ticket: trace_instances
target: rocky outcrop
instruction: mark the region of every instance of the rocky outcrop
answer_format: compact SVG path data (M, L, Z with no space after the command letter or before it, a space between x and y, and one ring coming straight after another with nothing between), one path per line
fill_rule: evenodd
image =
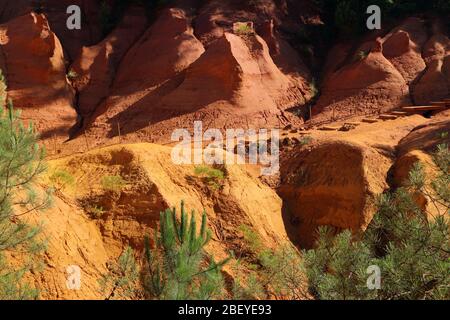
M127 54L120 65L114 86L114 94L118 94L124 91L129 92L135 92L139 90L146 90L160 86L166 81L185 69L201 55L204 51L202 44L194 37L190 22L184 11L180 9L173 8L165 10L161 13L158 19L131 49Z
M277 67L270 56L268 47L264 40L257 35L249 35L244 38L230 33L225 33L224 37L211 44L206 53L188 68L184 81L179 87L163 100L163 104L171 108L175 106L188 111L194 111L200 106L206 106L216 101L225 100L230 102L237 110L245 109L251 112L263 110L273 110L279 108L284 108L295 103L303 98L298 90L291 84L289 80ZM203 93L198 92L200 87Z
M79 55L80 51L83 46L90 46L100 41L102 37L102 33L100 19L100 2L91 0L13 0L15 1L6 0L0 3L0 23L5 23L20 16L34 12L40 14L45 14L50 26L52 30L58 37L63 45L64 50L70 60L74 60ZM67 8L72 5L77 5L81 10L81 29L68 30L66 23L68 17Z
M13 101L16 107L22 109L22 119L33 121L43 137L56 136L67 138L70 128L75 125L77 116L74 107L74 91L71 87L66 77L66 66L62 47L58 39L51 30L44 15L32 13L17 18L0 26L0 65L6 77L8 86L8 95Z
M322 94L313 109L313 114L316 122L331 122L338 119L344 119L349 117L381 113L407 104L426 105L433 101L438 101L448 96L449 92L448 70L449 41L438 21L415 18L408 18L382 38L365 41L355 49L348 45L338 44L331 50L323 73L324 77ZM428 24L434 26L429 30Z
M233 24L240 22L242 23L249 22L254 26L254 30L266 43L269 49L269 53L277 67L282 71L284 75L289 76L306 98L305 100L309 100L311 76L310 71L303 62L299 54L279 31L285 22L288 26L284 26L284 29L300 27L292 22L294 21L299 25L299 17L293 14L293 17L288 17L287 3L270 0L252 3L251 10L241 3L214 0L209 2L201 8L194 23L195 31L196 35L206 48L214 44L214 42L223 38L225 33L234 33ZM304 6L292 3L290 6L293 11L298 10L303 14L307 14L310 10ZM298 104L303 104L305 101L298 101Z
M398 155L402 156L412 151L417 150L430 154L436 151L436 145L444 143L450 143L450 140L446 132L450 132L450 125L449 114L448 112L441 115L437 115L426 125L418 126L400 141L398 148Z
M145 13L141 8L131 8L125 15L120 24L105 39L95 46L87 47L83 47L81 53L71 67L71 71L76 73L72 82L78 93L78 109L82 116L86 117L90 115L102 101L108 97L116 74L117 69L123 57L137 39L144 31L147 23L147 19Z
M281 160L281 182L278 191L284 202L284 213L285 221L291 239L302 247L312 247L316 238L316 231L319 226L327 226L334 227L336 232L346 229L351 229L356 235L366 229L376 211L374 199L388 188L388 173L395 159L396 147L400 140L409 134L415 127L427 121L421 116L412 117L386 122L359 126L348 133L339 133L319 135L313 139L313 144L295 147L283 154Z
M330 121L355 115L377 113L393 109L405 104L410 104L407 83L401 74L381 52L375 50L374 52L364 53L355 57L355 61L345 66L334 72L325 80L323 87L323 92L317 104L313 109L313 114L316 121Z
M426 66L422 56L422 49L428 37L427 30L424 20L417 18L411 18L407 19L383 38L383 54L400 73L408 84L409 86L420 77Z
M78 183L75 188L68 187L59 192L53 207L33 217L33 221L49 222L44 225L43 236L49 240L49 247L45 256L43 272L32 279L42 288L43 298L50 299L103 298L97 281L106 271L106 262L115 261L125 247L130 245L138 256L142 251L144 236L152 233L159 221L159 212L170 207L179 206L181 200L185 201L186 209L195 209L198 220L204 208L207 214L209 227L212 231L212 238L206 249L217 259L223 259L232 251L243 247L239 227L246 224L260 236L265 246L274 247L283 243L287 238L281 214L282 201L274 191L249 174L242 166L232 165L224 167L225 177L219 189L212 189L195 174L194 165L178 166L171 161L171 148L149 144L135 144L110 147L91 151L83 154L71 156L49 162L49 176L56 170L64 170L72 175ZM78 265L82 272L82 285L80 291L70 290L66 288L67 273L66 268L71 265ZM116 195L106 192L101 182L103 177L109 175L121 176L127 183ZM100 213L91 209L101 207Z
M278 191L285 202L290 224L295 228L297 241L303 247L310 247L314 244L316 230L320 226L325 226L335 227L337 231L345 229L350 229L356 232L365 230L375 213L373 202L377 194L382 193L387 187L385 176L389 168L389 161L372 148L359 144L342 141L332 141L321 143L311 148L295 155L288 164L284 164L287 172L283 176L283 185Z
M89 128L95 127L99 136L105 136L105 126L110 129L109 135L118 133L116 129L119 122L124 126L122 133L130 133L149 125L153 119L168 115L156 111L156 106L163 96L178 86L184 71L189 65L200 57L204 51L202 44L195 37L188 18L183 10L175 8L164 10L156 21L139 39L128 51L121 61L108 98L97 107L91 118L87 119L86 124Z
M419 150L415 150L405 154L398 158L393 167L392 174L393 172L393 185L396 187L408 187L409 183L410 173L418 163L421 165L425 178L425 183L423 188L424 192L415 192L413 195L414 200L420 209L424 211L428 219L433 219L441 215L445 215L447 212L447 207L441 204L437 199L439 199L432 187L431 183L438 173L438 170L431 156Z
M383 54L400 73L408 84L417 79L417 78L426 67L421 55L421 51L419 46L412 42L408 33L401 30L396 32L387 38L383 45Z
M78 207L76 202L60 195L54 195L51 208L42 212L33 212L28 218L28 223L41 224L43 229L39 239L47 243L47 249L42 258L43 266L42 271L37 275L27 275L25 279L40 289L40 299L63 300L72 299L76 300L83 299L103 299L102 291L98 282L102 275L107 273L106 265L110 257L103 242L102 235L96 223L92 220ZM68 268L75 265L81 269L79 290L72 290L67 287L67 283L72 271Z
M234 34L225 32L223 36L208 45L206 51L201 43L194 35L188 19L184 10L173 8L163 12L155 23L129 51L121 63L109 98L98 107L87 128L95 135L105 135L104 130L109 127L109 135L117 135L118 122L122 128L121 133L126 134L145 129L145 135L150 136L158 135L157 139L166 140L173 129L183 123L188 127L193 124L193 119L202 119L206 122L215 122L219 128L228 125L241 127L252 125L259 126L264 123L279 124L279 117L286 118L282 113L285 109L305 102L308 97L307 71L291 67L291 72L280 69L271 57L267 43L257 34ZM280 60L288 55L280 55ZM235 115L245 115L245 119Z
M414 88L413 95L416 104L427 104L433 101L438 101L449 96L450 94L450 41L448 37L441 33L437 33L428 40L424 47L424 58L427 65L427 69Z
M450 141L448 134L450 131L450 121L447 116L445 120L437 118L427 124L418 127L400 141L398 148L398 156L392 169L392 183L394 188L403 187L408 187L409 175L411 171L418 162L420 164L424 173L424 180L423 191L414 193L414 198L419 207L426 213L428 219L433 219L438 216L447 214L448 209L440 200L431 184L440 173L433 159L433 155L437 150L437 145L449 145Z

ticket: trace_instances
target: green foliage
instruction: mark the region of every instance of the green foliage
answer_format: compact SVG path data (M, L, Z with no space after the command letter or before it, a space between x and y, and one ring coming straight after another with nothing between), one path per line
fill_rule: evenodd
M304 271L300 255L296 248L287 243L275 249L269 248L264 245L257 233L248 226L243 225L238 229L242 232L244 239L244 252L250 253L247 257L237 262L236 275L233 286L233 299L267 299L273 297L280 299L288 299L295 300L304 299L308 297L307 287L303 275ZM255 271L244 279L241 264Z
M449 176L450 153L447 145L440 145L433 157L441 173L432 183L433 192L427 189L426 177L422 165L416 163L409 175L409 184L392 192L382 194L377 201L378 210L367 230L360 240L354 240L349 230L332 237L329 229L320 229L316 248L304 253L306 268L311 292L319 299L450 299L450 227L447 215L450 207ZM416 196L420 193L427 196L435 207L441 206L445 208L441 215L430 218L425 210L419 207L415 201ZM377 265L382 272L381 288L377 290L369 290L366 285L367 276L366 271L370 265Z
M316 249L305 252L303 256L311 293L318 299L360 299L366 296L367 291L365 278L367 277L365 273L367 267L371 265L370 252L366 245L362 242L353 242L351 232L345 231L334 237L331 228L323 227L318 230L318 241Z
M237 261L234 267L234 271L235 273L232 290L232 296L233 300L248 300L265 299L267 296L266 290L263 285L258 276L257 272L253 272L249 273L245 279L243 275L247 273L241 262Z
M364 60L369 54L369 52L368 51L364 51L362 50L358 52L357 56L358 60Z
M307 145L308 145L313 142L314 139L310 136L305 136L300 139L300 145L304 146Z
M7 99L7 89L6 80L1 69L0 70L0 109L2 109L6 107Z
M120 176L116 175L108 176L110 175L102 177L101 182L102 188L107 191L116 192L116 193L121 192L126 185L126 181Z
M136 260L134 256L134 252L131 247L126 247L118 259L118 261L110 263L108 267L109 272L100 279L99 282L101 290L106 296L106 300L127 299L133 297L137 292L140 271Z
M449 189L450 181L450 153L449 148L447 144L438 145L437 151L434 155L434 161L439 169L439 175L433 179L432 183L432 187L435 192L436 196L435 201L440 203L440 204L450 208L450 187Z
M248 25L246 24L242 24L236 29L237 34L244 35L252 34L253 33L253 29Z
M67 74L67 78L72 81L76 79L78 77L78 73L76 72L72 69L70 69Z
M447 131L443 132L442 132L438 134L438 137L441 139L447 139L449 136L449 132Z
M195 212L191 213L190 219L185 211L183 202L181 202L181 211L180 222L178 222L175 208L161 213L159 231L155 236L155 249L151 248L149 237L145 238L145 256L144 287L150 298L166 300L200 299L205 300L219 298L223 295L224 287L221 271L222 267L227 263L228 259L216 263L213 258L205 253L204 247L209 241L211 237L210 231L207 227L206 213L203 213L200 230L197 231Z
M20 217L32 211L46 208L50 203L50 191L46 194L39 194L34 190L33 185L38 177L46 168L44 164L44 150L37 145L37 137L32 126L25 127L19 117L19 113L13 109L12 102L7 103L9 108L5 109L6 97L5 98L6 86L0 72L0 203L0 300L9 299L30 299L37 298L39 292L24 282L23 276L31 270L37 270L36 255L44 249L44 243L36 241L36 235L40 232L40 227L33 227L24 222ZM7 263L6 255L20 251L24 258L30 258L21 265L14 268Z
M204 180L208 185L210 187L214 190L215 190L219 189L222 185L223 181L225 178L225 174L223 170L218 169L214 168L204 165L199 165L194 168L194 171L195 175L202 177Z
M92 218L97 219L101 218L105 212L103 208L103 207L95 205L91 206L90 205L87 209L86 207L86 211Z
M338 27L341 33L346 34L351 34L357 31L359 28L354 27L361 25L362 15L365 11L362 10L361 3L360 1L344 0L342 1L338 1L335 11L335 18L334 16L336 26Z
M68 187L70 187L74 186L75 182L75 178L67 171L63 169L57 169L50 175L49 179L53 186L55 190L61 191Z

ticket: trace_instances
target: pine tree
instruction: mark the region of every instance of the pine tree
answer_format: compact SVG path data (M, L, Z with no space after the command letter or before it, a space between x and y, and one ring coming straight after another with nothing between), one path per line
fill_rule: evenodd
M38 293L23 281L23 276L35 266L34 254L41 251L44 247L41 242L36 241L36 236L41 228L31 226L22 221L21 217L34 210L42 209L50 204L50 195L38 195L33 187L36 178L45 170L44 159L44 150L37 145L37 137L32 126L25 127L19 118L19 112L14 111L11 101L6 102L6 87L4 78L0 71L0 300L7 299L29 299L36 298ZM20 251L24 259L27 255L30 259L20 266L13 268L8 262L8 256L12 253Z
M207 227L206 213L203 213L200 230L197 232L195 213L191 213L190 220L184 208L185 203L181 202L181 210L180 223L177 218L176 209L168 209L160 214L160 222L159 231L155 235L155 248L151 250L150 237L145 238L145 256L144 287L150 298L166 300L198 299L205 300L220 298L224 290L224 286L221 271L222 267L227 263L228 259L216 263L212 256L207 255L204 249L211 237L210 231Z
M423 167L419 164L415 165L409 175L409 184L392 192L382 194L378 200L378 211L361 240L355 240L350 232L346 231L334 237L324 228L320 230L316 248L304 253L305 265L312 294L318 299L450 299L450 225L448 217L450 205L449 187L450 183L450 153L447 145L440 145L434 156L434 160L440 172L431 184L432 191L428 188ZM414 197L419 193L426 195L432 203L438 203L444 210L440 215L430 218L425 209L418 206ZM381 269L381 287L377 290L369 290L366 285L367 277L367 268L373 264Z

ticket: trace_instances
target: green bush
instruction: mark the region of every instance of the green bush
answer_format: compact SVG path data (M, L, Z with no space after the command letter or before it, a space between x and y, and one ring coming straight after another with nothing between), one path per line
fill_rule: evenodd
M236 29L237 34L244 35L252 34L253 33L253 29L249 26L247 24L243 24L239 26L237 30Z
M101 218L105 212L103 208L103 207L95 205L93 206L89 206L86 210L87 212L92 218L97 219Z
M57 169L50 175L49 179L53 186L55 190L61 191L68 187L70 187L74 186L75 182L75 178L67 171L63 169Z
M78 76L78 73L76 72L72 69L70 69L67 74L67 78L71 81L75 80Z
M314 139L310 136L305 136L300 139L300 145L304 145L302 146L308 145L312 143Z
M369 53L370 52L362 50L358 52L357 57L358 60L363 60L368 57Z
M194 174L201 177L208 185L210 187L214 190L221 188L223 181L225 178L225 173L223 170L214 168L204 165L199 165L194 168Z
M116 175L111 175L113 176L104 176L101 180L101 184L104 190L108 191L117 192L115 193L121 192L126 185L126 181L120 176Z

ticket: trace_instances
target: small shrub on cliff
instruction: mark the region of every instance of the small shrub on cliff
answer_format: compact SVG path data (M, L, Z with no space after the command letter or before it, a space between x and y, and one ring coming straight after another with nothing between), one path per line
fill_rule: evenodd
M216 190L220 188L225 177L225 174L223 170L218 169L209 167L210 166L203 165L199 165L194 168L194 171L195 175L200 176L208 185L208 186L214 190Z
M89 206L86 208L86 212L90 215L89 216L95 219L99 219L100 218L104 215L105 211L101 206L93 205L94 206Z
M313 78L310 83L309 86L309 87L311 94L311 99L315 99L319 96L320 92L319 88L318 87L317 81Z
M123 190L123 189L126 185L126 181L120 176L116 175L111 175L113 176L104 176L101 180L101 184L103 189L107 191L115 192L119 192Z
M368 57L369 53L370 52L362 50L360 51L359 51L357 55L357 59L361 61L362 60L363 60Z
M32 185L45 169L44 158L44 150L37 145L37 136L32 126L25 127L19 118L19 113L14 110L11 103L5 108L6 99L5 92L1 90L6 88L4 82L0 80L0 231L0 300L19 299L33 299L38 297L38 291L22 279L25 275L36 267L36 254L44 250L44 244L35 239L41 228L32 226L23 221L21 217L32 211L43 209L50 204L50 193L38 195ZM22 253L23 263L18 265L10 265L6 256L18 252Z
M302 137L299 141L299 144L303 146L305 146L310 144L315 140L310 136L306 136Z
M77 72L72 69L70 69L67 74L67 78L71 81L75 80L79 76Z
M253 31L252 27L246 24L242 24L237 28L236 33L240 35L248 35L253 33Z
M49 179L53 186L55 190L61 191L68 187L72 187L75 183L75 179L68 171L61 169L57 169L59 170L55 170L50 176Z

